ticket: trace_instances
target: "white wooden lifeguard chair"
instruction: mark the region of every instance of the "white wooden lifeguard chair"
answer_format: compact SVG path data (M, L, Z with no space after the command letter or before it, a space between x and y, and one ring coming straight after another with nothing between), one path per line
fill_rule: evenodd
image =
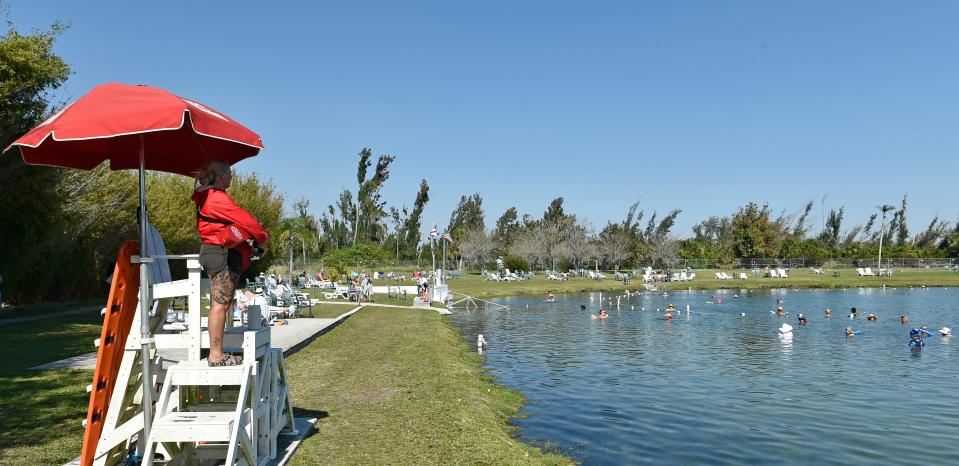
M125 464L136 442L141 442L137 451L143 451L142 464L191 465L201 466L210 464L262 466L277 458L277 437L282 433L296 434L284 357L280 349L271 347L271 327L260 328L252 317L249 327L227 327L224 339L224 351L243 353L243 365L230 367L209 367L201 357L201 350L210 346L208 333L201 325L201 292L210 285L208 280L201 280L201 269L197 255L167 255L160 234L150 225L147 247L152 258L150 296L153 306L150 319L154 349L150 361L155 387L162 382L159 393L153 392L150 398L156 401L153 420L148 438L143 438L143 429L140 350L141 344L139 311L129 329L118 373L93 458L93 465L110 466ZM164 326L173 298L186 297L188 310L185 330L165 330ZM186 261L188 279L171 281L168 260Z

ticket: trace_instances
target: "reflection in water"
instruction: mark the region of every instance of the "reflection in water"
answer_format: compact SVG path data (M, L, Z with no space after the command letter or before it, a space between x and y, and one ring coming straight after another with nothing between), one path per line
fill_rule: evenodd
M615 295L590 294L558 296L555 303L545 304L538 299L510 298L499 300L517 310L455 313L453 319L471 345L481 333L488 342L485 367L502 382L527 394L526 418L516 420L524 440L535 445L550 445L588 464L658 463L699 464L783 463L836 464L884 463L922 451L937 451L936 462L959 463L959 404L954 393L959 373L950 338L939 336L938 328L955 325L959 291L938 289L857 289L830 291L781 289L772 291L675 292L668 296L647 293L620 297L618 309ZM921 352L907 348L909 328L921 325L937 330ZM783 323L795 323L799 312L807 316L808 324L792 328L792 338L777 338ZM663 320L663 310L671 303L679 310L672 321ZM602 306L610 312L607 321L590 319ZM847 340L843 330L850 324L863 333ZM790 313L782 317L770 312L780 304ZM845 316L855 306L861 317L851 321ZM898 317L908 313L912 323L904 327ZM867 322L864 316L874 312L879 316L877 322ZM837 314L829 320L823 313L829 307ZM911 422L917 412L923 413L922 422Z

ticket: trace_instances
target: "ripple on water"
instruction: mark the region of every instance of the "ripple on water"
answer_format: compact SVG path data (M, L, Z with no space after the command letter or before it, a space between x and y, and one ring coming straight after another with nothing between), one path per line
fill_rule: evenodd
M752 291L721 305L705 305L710 293L675 293L667 298L646 294L623 300L606 323L589 319L599 305L588 301L589 295L562 295L550 307L532 299L512 298L502 300L519 310L530 304L530 311L457 313L452 317L471 343L482 332L490 343L485 365L503 383L524 393L529 401L522 411L529 416L515 420L526 442L575 457L587 464L857 464L898 462L907 458L925 458L924 462L959 465L959 405L955 394L959 365L953 355L959 345L949 339L930 338L926 348L915 354L905 347L908 329L897 321L905 309L915 325L956 327L959 290L851 290L844 291L806 290ZM879 314L879 322L845 319L843 309L854 307ZM683 311L688 303L693 310L665 323L661 310L670 302ZM776 329L785 322L794 326L794 339L787 343L776 339ZM769 313L779 297L790 314L782 318ZM842 335L847 324L864 333L848 340ZM795 318L802 311L810 324L798 327ZM832 307L835 317L825 320L822 309Z

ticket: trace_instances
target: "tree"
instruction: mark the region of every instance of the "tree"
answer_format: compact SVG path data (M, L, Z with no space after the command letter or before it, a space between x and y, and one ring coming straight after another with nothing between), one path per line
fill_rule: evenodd
M831 209L826 219L824 230L820 236L820 238L829 248L835 248L839 245L839 241L842 223L844 215L844 208L841 207L838 211Z
M649 243L651 253L651 257L655 266L661 268L667 268L671 266L678 256L678 252L677 243L675 239L668 235L661 235L653 238Z
M429 200L429 186L424 178L421 182L419 190L415 198L413 208L407 220L404 228L405 236L405 250L409 253L409 257L418 257L420 252L418 249L420 234L422 212Z
M492 233L486 231L481 228L476 228L465 233L460 241L459 248L460 254L467 263L467 264L482 263L490 259L497 246Z
M547 256L544 236L539 232L537 228L524 230L520 232L514 237L509 249L509 253L525 258L533 267Z
M0 196L0 270L5 279L3 286L6 301L15 304L45 298L52 292L60 296L73 293L74 289L67 289L67 282L58 288L55 284L59 281L56 276L83 272L60 269L60 263L52 263L61 258L68 260L71 250L60 247L76 232L64 221L58 189L64 170L49 167L25 165L18 153L14 152L0 156L0 184L4 192L17 194ZM70 74L70 68L64 60L53 52L54 44L64 31L63 25L55 24L48 30L23 35L11 25L0 38L0 147L5 147L15 139L39 123L62 103L51 101L52 92L63 84ZM100 290L88 283L87 292ZM52 258L48 251L64 252Z
M504 248L508 248L521 226L518 220L518 213L516 207L509 207L497 220L494 235L497 242Z
M564 198L562 197L556 197L549 205L543 216L543 221L547 223L555 223L566 217L563 206Z
M761 207L755 203L749 202L745 207L741 207L733 217L731 223L734 251L737 257L750 258L771 257L779 252L782 239L781 225L770 220L770 210L767 203Z
M609 230L605 230L600 234L598 246L599 252L605 260L613 264L617 273L619 269L620 263L630 257L631 247L629 237L624 231L614 228Z
M899 246L903 246L907 244L909 236L906 213L907 213L907 195L904 195L901 202L901 206L897 213L898 217L899 217L897 225L897 243Z
M450 220L446 230L453 236L454 242L467 232L471 232L477 229L485 230L485 225L484 214L482 208L482 198L478 192L469 196L463 195L451 214Z

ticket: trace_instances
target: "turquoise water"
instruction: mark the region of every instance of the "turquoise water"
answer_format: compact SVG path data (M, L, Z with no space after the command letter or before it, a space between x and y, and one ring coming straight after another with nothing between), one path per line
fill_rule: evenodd
M940 338L936 330L945 325L959 330L959 289L916 289L782 290L765 291L681 292L669 295L644 294L603 306L611 312L607 322L589 319L599 308L599 294L558 295L555 304L532 298L499 299L515 310L456 312L452 318L472 344L481 332L489 343L485 366L500 382L527 395L524 417L516 420L523 441L577 458L586 464L959 464L959 336ZM909 328L926 324L934 334L921 351L907 348ZM791 342L778 339L777 330L784 321L795 328ZM661 310L670 302L683 311L670 322L664 321ZM772 313L779 299L789 314L781 318ZM850 339L843 337L846 325L864 333ZM854 305L861 316L853 321L846 316ZM809 325L798 326L797 313L805 313ZM909 327L899 322L900 313L912 317ZM870 311L880 316L876 323L865 320ZM824 308L832 307L833 318L825 319ZM710 304L714 295L725 303Z

